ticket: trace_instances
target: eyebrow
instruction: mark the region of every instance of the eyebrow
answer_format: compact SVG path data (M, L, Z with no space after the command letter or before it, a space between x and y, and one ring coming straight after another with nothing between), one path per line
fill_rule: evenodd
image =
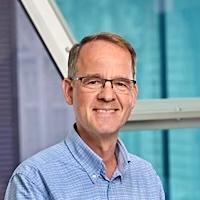
M83 76L86 77L90 77L99 78L108 79L106 78L101 76L100 74L96 73L94 74L87 74ZM131 78L120 76L115 76L117 77L113 77L109 79L128 79L133 80L133 78L129 79Z

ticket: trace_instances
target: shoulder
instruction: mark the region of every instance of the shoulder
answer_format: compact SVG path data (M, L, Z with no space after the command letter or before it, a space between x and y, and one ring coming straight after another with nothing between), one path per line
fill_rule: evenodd
M63 140L62 142L43 150L29 158L22 162L15 170L12 176L19 175L32 179L34 177L35 180L40 173L41 175L41 172L48 173L48 171L50 171L56 169L56 165L58 167L62 165L69 159L70 155L68 150L64 142Z
M133 174L139 178L143 178L142 179L147 181L148 180L157 182L158 180L158 176L156 172L151 163L135 155L131 154L129 154L129 158L130 162L129 164L130 168L130 173Z
M165 199L165 197L163 187L160 178L157 174L151 163L137 156L130 154L129 153L130 162L129 174L128 174L131 178L133 180L137 182L135 183L141 186L145 186L145 191L146 189L147 193L151 195L154 200L153 195L161 197L159 198L161 199Z
M24 161L16 168L11 177L8 184L6 192L5 199L27 199L27 195L31 199L48 199L48 192L46 191L47 185L46 183L51 181L52 177L57 174L63 172L59 169L63 169L66 164L65 161L70 160L70 155L64 141L60 143L41 151L33 156Z
M147 169L152 170L153 168L151 163L146 160L142 159L142 158L137 156L130 153L129 154L129 158L131 166L133 166L135 168L139 168L140 170L145 169L145 170Z

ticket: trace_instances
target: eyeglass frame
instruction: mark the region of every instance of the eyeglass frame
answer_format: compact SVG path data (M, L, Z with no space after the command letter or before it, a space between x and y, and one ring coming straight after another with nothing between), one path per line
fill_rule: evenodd
M101 80L101 87L95 88L97 89L104 88L106 83L106 82L110 82L111 84L112 89L116 88L114 87L113 86L113 81L120 80L126 80L128 83L128 81L133 83L133 87L135 86L136 82L137 81L133 79L129 79L121 77L112 79L107 79L96 76L83 76L79 77L74 77L69 79L72 81L76 81L80 80L83 85L83 87L90 89L96 89L94 88L88 87L84 85L82 80L85 78L96 78L100 80ZM126 88L130 91L132 87L128 87ZM122 92L122 90L117 90L120 91Z

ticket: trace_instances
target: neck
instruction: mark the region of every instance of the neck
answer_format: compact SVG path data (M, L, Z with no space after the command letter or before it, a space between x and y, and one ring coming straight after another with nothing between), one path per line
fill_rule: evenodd
M97 137L92 137L92 134L85 134L84 132L77 130L77 131L79 135L83 140L96 154L102 158L106 168L106 175L110 180L117 166L117 160L115 154L116 147L117 141L117 134L109 135L111 136Z
M117 140L110 143L107 142L106 144L104 143L98 143L98 146L94 145L89 145L96 154L100 156L103 160L106 170L106 175L110 180L117 166L117 159L115 153Z

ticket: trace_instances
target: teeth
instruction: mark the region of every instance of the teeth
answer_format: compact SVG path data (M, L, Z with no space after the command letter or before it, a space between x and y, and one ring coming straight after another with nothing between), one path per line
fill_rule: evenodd
M114 110L105 110L100 109L96 110L97 112L102 113L112 113L116 111Z

